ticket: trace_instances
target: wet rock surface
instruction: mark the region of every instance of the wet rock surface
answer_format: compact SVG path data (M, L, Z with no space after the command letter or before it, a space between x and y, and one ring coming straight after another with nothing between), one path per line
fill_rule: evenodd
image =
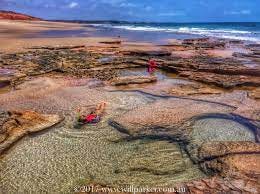
M228 155L243 154L248 154L253 153L251 154L258 153L259 151L259 147L260 145L253 142L240 141L226 142L219 142L215 141L217 142L212 142L204 143L201 147L199 153L199 157L201 161L209 160L209 159L213 158L224 157Z
M224 42L218 41L214 41L209 38L199 38L195 39L187 39L183 40L182 44L186 45L190 45L194 47L196 49L210 49L221 48L225 48L226 43Z
M117 86L121 85L136 84L150 83L158 81L156 80L158 79L154 76L126 76L124 77L119 77L112 80L110 81L111 85Z
M250 127L250 123L244 123L242 117L238 120L231 115L219 114L207 115L193 118L190 122L189 126L184 126L191 130L188 136L188 143L186 147L191 157L194 162L198 162L199 153L197 152L201 149L201 145L206 142L213 142L217 141L226 142L232 141L236 142L247 141L256 142L258 141L256 131L257 127L255 126Z
M207 76L205 76L205 73L201 72L189 72L185 71L180 73L180 76L186 77L193 80L198 81L209 84L215 85L226 89L233 88L237 86L252 86L259 87L260 84L259 77L252 77L237 75L225 75L221 74L207 73Z
M24 136L28 134L38 132L53 126L58 123L62 120L60 116L56 115L42 115L38 113L31 111L12 111L8 112L2 111L0 114L1 118L0 123L0 154L7 149L18 140Z
M220 193L252 193L256 194L259 193L259 189L258 182L255 180L250 179L230 178L223 179L223 178L216 176L215 177L191 182L183 186L187 189L187 193L193 193L197 194L204 193L211 193L215 194Z
M258 88L255 89L249 93L249 96L252 98L256 99L260 99L260 89Z
M121 44L122 41L120 40L113 40L109 41L103 41L99 43L106 44Z
M210 155L212 159L208 158L207 157L208 161L203 161L205 162L201 163L202 168L209 172L216 172L220 174L220 175L224 177L231 176L238 176L241 174L247 176L251 178L259 178L259 170L260 172L259 159L260 155L259 150L259 145L257 144L251 144L256 148L249 150L244 150L240 147L244 146L242 141L240 145L236 142L234 142L238 144L236 144L240 149L238 152L236 149L232 150L225 150L222 152L231 152L229 153L225 153L225 155L216 156L215 153ZM230 144L223 144L227 146L232 145L232 141ZM213 144L217 146L219 147L218 143ZM203 153L204 149L203 151L200 151Z
M7 87L5 86L10 86L11 84L11 80L6 78L0 78L0 88Z
M167 51L161 50L153 50L149 51L139 50L130 50L126 51L121 52L125 55L130 55L145 56L152 56L150 57L157 56L157 57L170 56L171 54L172 53Z
M50 51L46 50L30 51L26 53L11 54L2 56L2 63L0 66L8 65L9 68L12 68L28 77L31 76L36 76L52 72L62 73L66 74L74 75L79 77L86 76L98 78L104 80L109 79L116 75L115 71L107 69L105 71L101 71L98 69L93 69L93 67L97 67L96 61L100 58L100 55L90 55L92 54L87 52L81 51L74 51L67 49L63 50L58 50ZM19 78L15 75L12 76L12 81L14 82Z
M85 45L74 45L70 46L53 46L55 47L51 46L47 46L31 47L27 49L32 49L32 50L36 49L40 49L53 50L59 50L72 49L76 49L85 48Z
M258 185L260 165L259 164L259 148L258 131L259 127L247 120L231 114L216 114L216 109L214 105L210 105L205 102L206 106L198 108L200 103L196 102L196 106L192 107L192 103L187 105L184 100L180 100L176 105L172 99L170 103L166 101L160 100L157 102L129 112L124 115L114 119L110 124L120 131L136 138L167 139L178 143L185 151L194 163L199 165L202 170L211 178L200 179L186 183L180 186L186 188L187 193L203 193L208 192L212 193L225 192L238 192L259 193L259 183ZM224 113L232 112L232 108L224 106L217 111ZM181 110L182 106L189 107L189 114L182 115ZM160 106L156 107L155 103L160 103ZM200 110L198 113L194 110ZM149 108L150 105L154 108ZM147 113L152 111L152 114ZM203 114L200 116L193 116ZM161 111L163 108L166 110Z
M152 135L163 136L168 134L176 137L180 136L185 135L185 131L180 128L180 124L185 121L196 115L205 113L222 112L232 112L233 107L223 105L205 102L198 100L180 99L170 99L160 100L150 105L145 106L129 112L111 121L111 125L115 126L119 130L132 135ZM189 107L189 111L187 113L187 107Z
M219 90L214 88L210 88L199 84L177 84L176 86L172 87L169 91L170 94L174 95L183 96L200 95L221 94L220 93L222 92Z
M259 166L260 148L258 144L251 142L212 142L203 144L199 150L200 162L202 169L208 173L213 173L219 175L209 179L203 179L198 181L194 181L186 185L190 193L211 192L209 193L228 192L251 193L258 193L260 188L259 185L259 178L260 164Z
M104 80L109 80L117 77L117 69L122 69L136 67L143 67L147 66L147 61L153 56L158 63L160 68L167 71L177 73L179 76L188 77L188 79L215 85L226 88L233 88L237 86L260 86L259 80L260 72L259 65L252 64L259 64L259 61L253 61L250 56L244 56L252 66L243 64L240 58L242 57L235 54L233 58L218 57L205 54L206 47L213 49L220 47L225 51L225 43L204 39L193 40L186 40L179 44L184 47L184 52L194 51L195 54L188 57L180 57L174 55L176 49L170 45L147 50L134 48L124 49L120 47L115 48L105 47L89 48L83 45L78 45L65 47L61 46L53 47L40 47L35 50L22 53L0 55L0 68L8 65L8 68L16 69L20 75L30 76L34 76L51 72L58 72L70 74L81 77L86 76L94 77ZM254 48L252 52L256 57L260 53ZM111 48L114 52L113 57L105 54L111 52ZM12 81L20 77L14 75ZM197 51L197 46L202 47ZM217 42L224 45L220 46ZM200 44L206 44L206 46Z
M259 63L260 61L260 49L259 45L248 45L248 47L250 51L251 52L245 53L237 53L237 52L232 55L239 58L248 59L254 62Z

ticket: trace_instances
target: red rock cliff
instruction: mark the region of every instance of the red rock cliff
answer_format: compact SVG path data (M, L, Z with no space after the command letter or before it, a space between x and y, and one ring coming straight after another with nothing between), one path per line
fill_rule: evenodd
M41 19L27 15L23 14L10 11L4 11L0 10L0 20L2 19L17 20L41 20Z

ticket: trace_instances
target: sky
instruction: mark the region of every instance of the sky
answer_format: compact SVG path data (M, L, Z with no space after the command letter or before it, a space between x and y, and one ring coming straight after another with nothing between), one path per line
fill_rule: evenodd
M24 13L45 19L74 20L113 20L155 22L251 22L260 22L260 0L0 0L0 10L9 10Z

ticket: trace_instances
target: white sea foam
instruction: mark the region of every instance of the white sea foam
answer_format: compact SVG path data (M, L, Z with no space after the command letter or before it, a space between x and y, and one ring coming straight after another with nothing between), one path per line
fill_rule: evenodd
M95 26L101 26L107 28L112 28L128 30L135 31L159 32L175 33L180 34L178 33L187 34L192 34L219 38L232 39L250 41L260 41L260 32L256 32L243 30L231 29L212 29L208 28L190 27L176 27L168 26L170 27L154 26L147 26L127 25L107 24L99 24Z

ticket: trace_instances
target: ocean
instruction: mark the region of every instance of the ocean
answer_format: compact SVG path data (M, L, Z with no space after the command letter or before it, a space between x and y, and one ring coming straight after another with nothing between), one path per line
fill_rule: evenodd
M151 34L155 35L159 33L162 37L167 36L166 37L180 38L180 39L184 38L195 37L212 37L228 39L236 40L240 40L254 42L260 42L260 22L242 23L141 23L119 22L104 22L100 23L94 23L88 25L94 26L102 31L113 31L113 34L117 29L119 33L134 32L146 32L145 36Z
M120 37L130 41L136 41L149 42L153 43L162 44L167 43L171 39L181 39L193 38L210 37L228 39L235 40L239 40L251 43L260 43L260 22L242 23L140 23L104 21L103 22L77 21L62 21L67 22L80 23L87 28L68 30L49 30L34 34L30 34L25 37L32 38L48 38L71 37ZM93 26L95 29L94 31L88 28Z

